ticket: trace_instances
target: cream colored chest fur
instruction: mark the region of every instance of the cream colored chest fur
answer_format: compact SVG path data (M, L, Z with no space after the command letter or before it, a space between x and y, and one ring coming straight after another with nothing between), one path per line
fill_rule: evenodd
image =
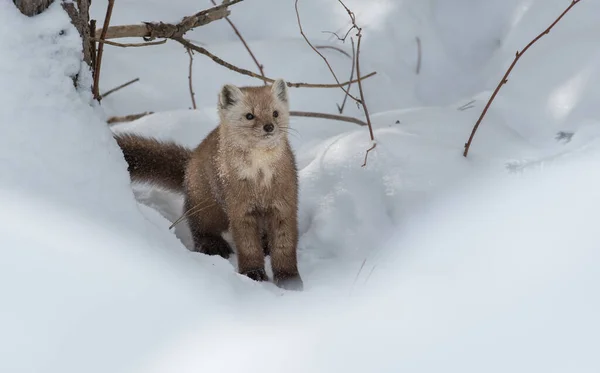
M254 182L261 186L267 187L270 186L277 172L277 164L282 155L282 149L278 147L273 149L254 149L248 152L233 163L235 173L237 177Z

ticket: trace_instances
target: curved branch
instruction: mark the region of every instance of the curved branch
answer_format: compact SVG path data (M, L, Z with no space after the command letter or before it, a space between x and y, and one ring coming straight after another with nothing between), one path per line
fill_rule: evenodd
M316 48L312 44L304 33L302 26L298 8L298 0L295 0L295 9L299 30L301 35L312 50L320 56L324 61L335 80L339 87L346 93L347 97L349 97L355 101L360 104L361 100L352 95L349 91L349 89L344 88L326 57Z
M196 45L181 37L171 38L186 47L207 56L217 63L233 71L271 83L273 83L275 80L271 78L261 76L251 71L237 67L225 61L211 53L204 48ZM338 88L341 86L345 86L359 81L357 79L337 84L322 84L302 83L286 82L288 87L299 88ZM376 71L359 78L362 80L366 79L375 75Z
M259 70L261 76L265 77L264 68L264 66L260 63L259 62L247 43L236 26L235 25L229 18L230 17L225 17L225 19L229 24L233 30L234 32L240 40ZM210 1L216 6L216 2L213 0ZM265 86L267 83L265 80L264 82Z
M307 117L327 119L332 120L337 120L357 124L361 126L367 126L367 123L357 118L339 115L322 113L311 112L297 111L290 111L289 114L290 116L301 117Z
M508 77L522 55L534 44L545 35L549 33L554 26L581 0L572 0L572 2L549 27L527 44L521 52L517 51L513 61L499 83L488 101L476 123L466 144L465 144L463 156L467 157L469 150L475 134L479 127L488 110L502 86L508 82Z

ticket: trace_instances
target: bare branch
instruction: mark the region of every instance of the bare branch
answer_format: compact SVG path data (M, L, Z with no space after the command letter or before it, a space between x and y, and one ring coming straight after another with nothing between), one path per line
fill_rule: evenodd
M367 164L368 156L370 152L376 148L377 144L375 140L374 134L367 105L365 99L362 83L363 78L361 77L360 70L360 49L362 38L362 28L358 27L356 23L356 18L354 13L346 6L342 0L337 0L344 8L348 14L351 20L352 24L351 30L356 28L357 32L356 36L358 40L356 48L356 69L358 80L358 84L361 101L366 120L372 145L366 152L364 162L362 166L364 168Z
M116 116L110 117L107 121L108 124L113 124L127 122L133 121L141 118L147 115L154 114L154 112L143 112L143 113L127 115L125 116Z
M354 76L356 58L355 53L355 48L354 41L355 40L351 39L352 51L352 64L351 71L350 80L351 82ZM348 96L346 93L345 95L341 106L337 105L339 113L342 114L347 100ZM348 90L350 90L351 86L351 84L348 85Z
M129 37L143 37L148 39L163 38L169 38L182 37L188 31L194 28L205 25L214 21L227 17L230 13L227 8L244 0L232 0L232 1L204 10L188 17L184 17L178 24L170 24L161 22L157 23L147 22L143 24L132 25L114 26L109 28L106 35L106 39L111 39Z
M189 75L188 73L189 88L192 104L193 109L196 110L197 108L195 98L195 94L193 88L192 74L193 66L193 53L191 49L187 48L186 49L189 56Z
M108 4L103 26L101 33L99 44L97 50L97 54L94 73L93 86L93 93L94 97L99 101L101 100L101 96L99 92L99 83L103 50L104 45L103 40L106 39L107 32L109 25L112 12L114 5L114 0L108 0Z
M359 277L366 263L367 259L368 258L365 258L362 263L358 271L350 289L350 294L352 294L352 292Z
M366 167L368 159L368 156L371 151L374 150L377 144L374 142L373 142L371 147L366 150L364 160L362 167Z
M343 54L349 58L352 58L352 56L342 49L338 47L334 46L330 46L324 45L323 46L317 45L319 46L315 46L315 48L320 49L330 49L338 51Z
M172 39L182 44L184 47L189 48L210 58L215 62L233 71L271 83L273 83L275 80L271 78L261 76L248 70L237 67L228 62L225 61L211 53L204 48L196 45L183 38L176 37ZM342 84L324 84L302 83L286 82L288 87L297 88L338 88L341 86L345 86L358 81L356 78L355 80L341 83ZM361 80L363 80L376 75L376 71L361 77Z
M89 25L91 42L90 43L91 63L90 67L91 67L92 74L94 77L95 73L96 67L97 52L95 38L96 40L96 19L91 19Z
M322 113L311 112L297 111L290 111L290 116L303 117L309 117L326 119L335 120L353 123L362 126L367 126L367 123L357 118L339 115Z
M100 94L100 98L103 98L115 92L132 84L140 80L138 79L140 78L136 78L116 87L112 89L101 95Z
M328 33L334 36L340 41L345 42L345 41L350 33L354 28L354 26L353 26L348 29L343 37L341 37L337 34L339 33L328 31L321 31L324 33Z
M332 75L340 88L351 98L356 102L360 102L360 100L352 95L340 82L332 67L326 57L316 48L312 44L306 36L303 31L300 17L298 7L298 0L295 0L295 8L299 30L302 36L308 45L323 59Z
M517 51L513 61L504 75L498 84L492 95L483 110L473 129L469 138L465 146L463 156L467 157L472 141L477 130L492 103L502 86L508 82L508 77L522 55L534 44L545 35L549 33L552 29L575 5L582 0L572 0L571 4L567 7L549 27L529 42L521 52Z
M422 51L421 40L417 35L416 39L417 47L417 57L416 74L418 75L420 74L422 59Z
M250 48L241 34L235 25L230 19L229 17L225 17L225 19L229 24L244 46L253 60L257 66L262 77L264 78L265 76L264 71L264 67L257 59ZM212 4L216 6L216 2L213 0L211 0ZM267 85L267 82L263 80L264 84Z
M461 111L465 111L466 110L474 107L475 100L472 100L457 108L457 110Z
M144 47L149 46L158 45L166 43L167 39L163 39L163 40L151 42L139 43L120 43L107 40L104 40L103 43L109 45L123 48L132 47ZM94 39L94 41L98 42L100 40L98 39Z
M371 141L373 142L372 146L366 151L365 155L365 159L362 167L365 167L367 163L367 159L370 152L375 149L376 145L373 130L367 105L364 96L362 84L362 80L360 77L360 48L362 37L362 29L357 27L358 31L357 36L358 37L356 53L356 67L358 79L358 84L362 105L369 131Z

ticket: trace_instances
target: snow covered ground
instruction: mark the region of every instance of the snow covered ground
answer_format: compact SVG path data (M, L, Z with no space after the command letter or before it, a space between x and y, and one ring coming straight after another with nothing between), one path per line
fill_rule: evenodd
M369 139L367 130L351 124L293 117L292 143L297 155L301 185L299 265L306 291L286 292L269 283L256 283L235 273L235 262L189 252L190 236L182 223L172 233L167 226L181 214L181 197L163 191L130 185L125 162L110 132L134 132L195 146L216 124L216 95L222 83L261 84L194 55L194 86L199 110L191 110L187 76L188 55L174 42L152 47L123 49L105 46L101 92L139 76L140 81L92 106L90 92L74 90L70 76L79 70L79 39L58 4L34 19L23 18L9 1L0 4L0 154L0 372L281 372L439 372L599 372L600 322L598 209L600 177L600 94L598 2L583 0L552 31L524 55L485 118L468 158L461 157L463 146L486 101L516 52L549 24L569 4L569 0L429 0L347 0L365 31L361 70L379 72L364 84L378 144L365 169L361 167ZM292 2L255 0L232 6L232 17L270 76L305 82L333 82L327 68L299 36ZM177 20L207 6L185 1L121 0L116 2L111 24ZM299 2L305 32L315 44L350 48L323 32L347 28L347 16L337 1L303 0ZM196 29L187 36L226 60L254 71L255 67L225 21ZM335 113L344 93L338 89L290 89L292 109ZM350 60L335 50L323 49L341 79L349 77ZM157 112L134 122L107 127L105 118L144 111ZM91 16L102 21L106 4L94 1ZM417 37L422 45L422 67L417 75ZM357 106L348 103L345 115L362 116Z

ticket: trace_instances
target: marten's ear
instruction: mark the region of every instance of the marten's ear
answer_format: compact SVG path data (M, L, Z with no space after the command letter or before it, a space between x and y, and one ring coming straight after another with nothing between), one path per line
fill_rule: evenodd
M271 90L274 96L282 102L287 104L288 102L288 95L287 86L286 82L282 79L276 79L272 85Z
M244 95L242 91L237 87L233 85L228 84L223 86L219 95L219 105L222 109L226 109L234 105L243 99Z

